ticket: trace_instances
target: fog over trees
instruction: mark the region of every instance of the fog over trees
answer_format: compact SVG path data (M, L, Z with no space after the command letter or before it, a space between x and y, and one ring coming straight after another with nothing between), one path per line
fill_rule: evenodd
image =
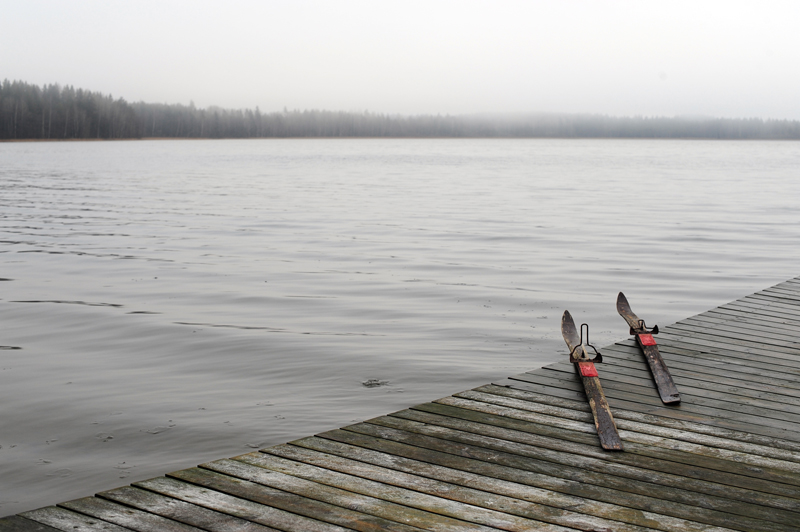
M446 138L693 138L716 139L800 139L800 121L781 120L666 117L615 117L587 114L547 114L399 115L311 110L262 113L259 109L225 109L217 107L198 108L193 104L157 104L140 102L132 103L96 92L53 84L40 87L20 81L5 80L0 87L0 139L124 139L147 138L281 138L304 137L415 137Z

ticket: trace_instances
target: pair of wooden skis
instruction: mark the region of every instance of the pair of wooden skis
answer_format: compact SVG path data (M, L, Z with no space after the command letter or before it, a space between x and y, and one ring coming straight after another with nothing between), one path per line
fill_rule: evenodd
M612 415L601 385L595 363L602 363L602 356L589 342L587 324L582 324L580 331L576 328L573 318L566 310L562 317L561 329L563 337L570 351L570 361L575 365L576 371L580 377L591 409L602 448L609 450L624 450ZM663 404L676 404L680 402L680 395L668 370L659 352L653 335L658 333L658 326L648 329L644 321L634 314L624 294L620 292L617 301L617 311L623 317L630 327L630 334L636 336L637 341L649 365Z

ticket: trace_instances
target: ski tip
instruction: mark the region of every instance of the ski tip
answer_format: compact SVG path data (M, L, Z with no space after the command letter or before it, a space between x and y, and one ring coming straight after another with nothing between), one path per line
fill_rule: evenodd
M625 313L631 313L630 305L624 293L619 292L617 299L616 305L618 313L622 314Z
M573 329L575 328L573 319L571 315L568 310L565 310L562 316L561 323L562 333L566 327Z

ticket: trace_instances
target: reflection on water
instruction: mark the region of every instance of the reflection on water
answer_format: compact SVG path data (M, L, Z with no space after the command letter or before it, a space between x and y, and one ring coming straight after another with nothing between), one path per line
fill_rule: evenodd
M590 322L593 343L601 346L627 336L627 327L614 310L617 291L625 291L638 315L664 325L798 274L800 222L794 201L800 196L800 153L795 142L747 142L574 140L265 140L0 144L0 275L3 281L0 293L0 398L3 430L0 434L0 516L23 511L336 427L456 392L566 357L558 326L562 311L568 308L579 322Z

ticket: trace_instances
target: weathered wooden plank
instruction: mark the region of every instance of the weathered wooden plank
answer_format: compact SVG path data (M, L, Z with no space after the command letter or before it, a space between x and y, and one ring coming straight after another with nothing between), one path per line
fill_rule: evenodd
M684 395L692 397L695 404L702 404L707 400L715 401L722 408L727 404L739 405L744 404L754 407L758 407L776 412L766 416L800 423L800 397L771 394L730 386L721 385L713 382L707 382L690 379L680 379L681 387L684 391ZM648 389L652 388L652 381L650 375L637 368L626 366L609 364L604 367L604 379L610 382L617 382L637 386ZM572 368L565 364L554 364L541 369L551 372L570 374ZM735 407L730 407L734 411L741 411Z
M412 460L389 454L377 452L318 438L309 438L300 441L301 445L285 445L268 448L264 452L285 458L374 479L382 479L388 483L396 483L398 471L412 476L399 478L402 484L409 477L416 484L415 477L422 477L463 487L478 487L484 491L508 496L533 503L571 509L587 515L597 515L644 526L653 525L657 519L650 521L641 518L641 513L614 505L598 505L578 497L558 495L546 490L528 487L514 483L417 460ZM444 485L443 497L449 497L447 485ZM484 506L489 501L478 499L477 505Z
M722 377L715 379L713 375L694 372L686 372L677 368L673 373L676 381L686 388L688 394L711 392L729 397L740 397L742 401L754 400L758 406L781 410L781 405L785 405L786 411L800 415L800 396L792 391L758 383L750 384L746 381ZM630 383L638 383L642 385L648 381L649 375L637 366L621 361L605 365L610 380L623 379Z
M791 432L798 427L798 415L755 406L748 403L738 403L714 398L710 399L706 396L693 395L693 400L685 405L678 405L669 407L677 411L692 412L708 416L733 419L748 423L754 426L773 427L782 429ZM648 405L656 404L653 399L658 400L655 390L651 387L627 384L618 380L613 380L613 375L606 384L605 396L611 401L617 398L642 403ZM513 379L559 387L569 390L580 391L581 387L570 374L564 373L546 367L534 373L526 373L514 376ZM795 433L799 438L800 433Z
M680 406L670 407L676 411L688 412L707 417L715 416L714 421L722 419L734 420L748 425L752 431L763 433L771 429L780 431L779 437L796 441L800 441L800 432L795 431L798 425L790 414L778 416L769 410L739 403L716 402L695 396L692 401ZM658 398L653 390L640 386L634 386L614 381L609 381L605 390L605 394L613 409L616 399L648 405L653 405ZM515 375L513 379L536 384L542 384L575 392L580 392L580 385L569 379L549 375L556 372L545 373L545 367L541 373Z
M683 530L707 530L709 526L682 520L671 520L667 523L660 523L655 514L644 516L639 512L622 507L583 500L575 497L565 496L488 477L465 473L445 467L399 460L385 455L384 465L375 465L295 446L284 445L265 450L274 457L264 456L244 455L241 459L258 466L316 478L318 468L332 470L395 485L486 508L502 508L503 512L589 531L606 528L618 531L641 531L646 529L673 530L679 527ZM306 473L306 467L298 466L297 462L317 467ZM328 480L323 475L319 481Z
M559 504L576 511L624 521L661 530L681 530L680 523L672 521L669 517L741 530L765 531L771 527L771 521L791 525L796 517L787 512L778 511L778 516L770 509L698 494L670 488L653 488L652 484L642 483L644 488L656 492L658 497L653 497L535 472L481 461L473 458L455 455L346 431L334 431L327 434L349 442L313 437L295 441L291 445L424 476L429 475L462 485L474 486L526 500L530 498L538 502L538 494L543 491L542 503ZM764 519L746 517L748 509L753 510ZM698 506L698 502L710 505L710 509ZM269 448L264 451L274 453L279 448ZM673 501L685 499L689 504ZM542 490L530 491L528 486Z
M795 511L800 503L796 498L796 491L794 487L776 483L756 482L727 473L675 464L673 468L669 462L654 460L628 453L613 454L604 453L593 446L534 433L519 433L511 430L492 427L487 430L466 421L414 410L410 410L373 420L366 424L359 424L346 429L372 435L379 434L383 437L392 438L409 436L382 429L392 429L449 440L452 445L456 443L566 464L580 464L584 469L655 482L655 477L667 485L730 498L743 497L744 501L759 500L763 504L774 505ZM753 490L756 485L768 497L753 496ZM380 425L380 430L371 425Z
M288 511L332 524L363 532L389 530L410 530L407 525L397 523L356 510L269 487L264 485L217 473L208 469L192 468L171 473L170 476L224 493ZM331 489L323 490L330 497ZM353 506L353 508L359 508L358 500Z
M744 296L736 301L743 300L748 301L752 300L757 301L761 300L768 304L779 303L781 302L786 305L790 308L798 308L798 305L793 303L792 301L783 301L779 298L774 295L764 294L762 290Z
M629 452L638 452L647 456L657 457L669 460L673 458L670 454L663 453L661 449L665 449L699 455L759 468L767 468L800 475L800 463L769 458L755 454L687 442L672 437L676 431L670 431L665 435L653 435L650 428L642 424L624 421L627 430L619 426L623 440L640 444L644 447L633 447ZM487 414L539 424L550 425L553 419L569 419L574 425L569 426L570 430L589 432L586 428L586 421L567 417L567 413L556 417L557 412L545 415L509 406L489 403L460 396L444 398L435 403L481 412ZM690 457L685 457L688 462L695 463ZM800 483L800 476L796 476L795 481ZM749 476L753 475L754 471L749 471ZM749 450L754 446L747 446ZM490 417L487 422L493 421ZM558 424L563 426L563 422Z
M65 532L129 532L129 529L59 507L51 506L19 514L20 516L52 527Z
M104 499L95 497L88 497L62 503L58 506L133 530L140 532L197 532L201 529L181 523L147 512L142 511Z
M751 309L756 313L762 313L771 314L776 313L791 320L795 320L800 318L800 313L797 312L797 306L783 304L779 301L774 299L772 300L750 296L746 296L742 298L731 302L727 304L732 308Z
M677 430L678 439L686 438L690 442L696 437L709 436L725 441L739 442L754 444L762 455L787 460L796 460L796 456L800 453L800 443L739 431L677 419L622 409L615 409L618 418L638 422L654 427L664 427ZM541 404L554 406L577 411L581 411L583 406L581 402L543 394L496 385L486 385L474 389L475 392L484 392L488 394L516 399L533 404Z
M330 455L325 463L309 463L284 457L277 454L251 453L235 458L243 463L236 466L229 462L214 462L224 467L227 474L243 475L255 481L262 476L271 477L276 472L362 494L370 493L375 497L400 503L432 513L459 517L473 523L509 530L513 529L564 530L562 526L554 527L550 524L559 524L579 530L595 530L600 526L618 525L621 530L642 531L641 527L629 527L624 524L595 519L584 515L534 503L525 503L515 499L397 471L388 470L353 461L349 461L344 473L335 468L336 457ZM465 523L461 522L453 530L463 530ZM295 454L302 454L303 450L298 449ZM424 521L421 525L429 528Z
M755 343L696 333L685 333L674 329L662 332L660 339L662 343L678 343L684 346L712 353L724 354L747 359L761 357L774 366L782 368L796 368L797 362L800 362L800 354L791 350Z
M789 301L800 306L800 292L790 289L776 286L754 293L761 296Z
M673 428L673 424L666 424L660 419L653 420L632 412L618 411L623 415L617 420L617 425L621 429L668 438L679 442L684 441L714 448L743 452L750 455L767 457L789 462L800 463L800 453L728 438L717 435L707 435L707 431L695 432L695 426L685 422L680 430ZM487 386L453 395L452 398L463 398L485 403L548 415L583 421L588 420L583 410L571 408L564 404L539 401L528 398L520 399L511 394L504 394L498 390L510 390L506 388ZM630 420L632 416L636 420Z
M694 397L690 405L707 406L744 414L748 413L775 419L798 423L800 419L800 390L772 388L784 393L775 393L738 386L726 386L717 382L715 387L706 385L706 380L713 378L713 374L708 376L685 379L678 377L679 381L686 390L685 394ZM638 365L621 359L607 364L607 388L632 393L640 394L650 398L654 395L652 382L648 375L644 374ZM570 373L564 364L548 366L526 374L535 377L542 376L570 381ZM526 379L521 375L512 378ZM729 378L727 382L736 382Z
M776 363L773 354L766 351L756 354L749 352L738 351L734 348L724 349L715 344L711 346L695 345L674 338L668 335L660 338L660 351L671 360L680 355L697 363L710 362L717 362L730 367L739 371L748 371L753 368L757 368L767 371L773 376L788 378L800 377L800 369ZM607 346L604 350L621 348L628 349L632 346L627 342L620 342L611 346Z
M754 319L749 315L735 315L706 312L678 322L678 324L683 324L708 327L735 326L738 331L746 332L754 338L767 341L773 341L787 336L796 334L800 328L797 326L773 322L767 322Z
M780 353L772 352L768 349L744 348L729 345L721 346L716 342L707 342L703 344L696 342L692 342L690 337L684 337L680 338L673 335L666 334L660 338L661 349L668 352L679 353L694 357L699 360L707 359L722 362L738 368L747 367L761 368L770 371L773 376L793 377L800 376L800 369L787 364Z
M785 351L797 356L797 343L788 338L798 333L794 331L772 329L768 332L762 327L757 328L750 323L746 323L728 320L724 322L711 318L706 317L696 320L689 320L670 326L670 331L685 335L706 334L711 338L720 336L725 339L738 340L746 340L759 345L763 349L773 350L779 353Z
M96 496L111 500L189 525L198 527L213 532L277 532L277 529L271 528L199 506L138 488L129 486L99 493Z
M777 402L784 402L789 405L800 406L800 389L787 388L753 381L745 376L725 371L725 375L715 374L713 369L708 369L704 372L696 369L688 370L676 367L672 372L677 380L687 387L695 388L699 387L720 392L767 400ZM607 372L635 376L646 382L648 375L640 365L632 361L616 357L609 359L605 366Z
M778 482L800 487L800 475L795 464L754 458L750 459L743 453L706 450L692 444L675 442L628 431L625 440L630 447L622 457L603 457L607 460L650 469L655 468L659 470L723 482L746 487L775 488L770 483ZM467 422L459 424L461 430L526 443L527 437L521 433L538 435L585 445L592 445L590 425L581 422L509 409L505 407L491 407L481 403L453 398L446 404L435 403L420 405L412 409ZM800 497L800 488L782 487L780 492L785 495L795 494ZM436 422L444 424L449 422L436 418ZM670 462L665 470L662 462ZM482 410L470 410L468 406ZM486 413L491 409L496 413ZM752 478L738 478L734 476L748 477ZM450 406L453 402L459 406ZM729 478L727 474L736 475Z
M783 309L767 304L759 303L743 299L730 302L714 309L716 311L721 311L736 312L750 316L756 319L778 319L788 324L795 324L800 321L800 317L793 313L787 312Z
M786 298L781 298L756 292L739 299L744 301L765 302L768 306L782 309L800 316L800 306L793 300Z
M718 312L707 312L679 322L683 324L708 327L716 327L722 325L738 328L739 331L748 333L755 339L759 340L771 339L777 336L782 337L798 335L797 326L782 323L777 319L770 321L763 320L750 315Z
M376 424L426 434L433 431L472 445L481 445L513 452L520 452L528 455L532 452L527 446L537 446L553 450L569 450L573 455L573 459L578 455L600 461L633 467L643 470L673 474L688 479L695 479L748 489L754 489L790 498L797 498L800 489L795 485L745 476L725 469L726 465L709 459L703 460L703 465L694 465L684 462L673 462L631 452L622 453L618 456L605 453L594 453L591 443L582 442L580 433L561 430L555 427L534 427L510 420L507 424L516 428L478 423L468 418L489 418L476 413L466 412L463 418L446 416L433 412L427 412L414 409L369 421ZM768 470L764 476L776 476L782 479L783 475ZM680 453L671 453L676 460L680 459ZM459 414L454 408L450 414ZM528 432L517 428L529 428ZM422 422L429 426L419 426Z
M505 467L612 489L665 500L673 500L685 504L734 513L746 512L745 515L764 515L758 508L771 507L783 515L793 515L798 509L798 500L696 479L685 478L677 474L666 473L618 464L571 452L574 445L567 442L560 451L555 449L557 441L548 447L498 441L478 435L466 433L454 433L450 429L408 420L392 420L395 426L413 429L409 431L385 425L361 424L350 427L345 431L332 431L319 436L345 443L359 444L341 434L351 432L471 459ZM724 499L731 501L726 504L719 503Z
M690 336L696 338L707 338L712 341L723 343L732 343L754 347L760 349L768 349L777 353L785 353L796 357L800 355L800 344L791 340L786 340L787 335L774 334L773 337L757 336L749 331L743 331L739 327L723 324L712 326L685 321L674 324L664 331L665 333Z
M666 347L662 344L662 353L668 360L671 367L713 375L724 374L740 380L751 380L755 382L785 388L788 394L796 395L800 390L800 375L772 365L755 361L696 351L673 346ZM634 364L639 361L635 359L630 346L620 343L604 348L604 352L609 352L611 357L607 363L612 364L624 362Z
M206 463L202 467L226 475L345 508L356 509L361 513L376 517L378 522L388 530L409 530L430 529L444 531L456 531L472 525L478 530L491 530L476 523L486 519L487 514L478 515L476 522L470 518L474 512L469 508L450 504L435 497L429 497L407 490L391 490L390 487L356 478L348 479L343 476L336 478L326 478L324 474L312 474L293 471L294 477L286 468L270 470L254 466L246 455L229 460L222 460Z
M788 330L796 330L800 325L800 320L788 318L779 314L775 316L770 313L758 312L749 312L741 308L724 305L699 314L700 317L706 315L710 316L741 319L749 323L757 324L765 326L772 326Z
M797 321L800 317L795 312L789 312L785 309L772 305L745 299L740 299L721 306L721 308L739 310L757 315L769 316L776 317L792 321Z
M266 525L288 532L347 532L352 529L342 527L248 500L208 489L174 479L161 477L142 482L134 483L135 486L151 490L166 496L172 497L239 518Z
M12 515L4 518L0 518L0 532L56 532L59 530L49 526L16 515Z
M792 323L796 325L800 320L795 317L782 314L778 311L771 310L768 306L762 305L754 305L745 301L733 301L726 303L705 312L726 312L735 313L740 315L745 314L753 317L753 319L785 321L787 323Z
M753 293L755 294L771 298L784 299L800 304L800 292L788 287L773 286Z
M789 431L765 426L758 426L728 418L714 417L664 406L644 403L617 398L609 398L609 403L615 412L622 409L702 424L742 432L749 432L755 435L782 440L788 440L795 443L800 443L800 438L795 434ZM510 378L497 381L494 384L561 398L582 401L586 401L583 392L577 392L555 386L549 386Z

